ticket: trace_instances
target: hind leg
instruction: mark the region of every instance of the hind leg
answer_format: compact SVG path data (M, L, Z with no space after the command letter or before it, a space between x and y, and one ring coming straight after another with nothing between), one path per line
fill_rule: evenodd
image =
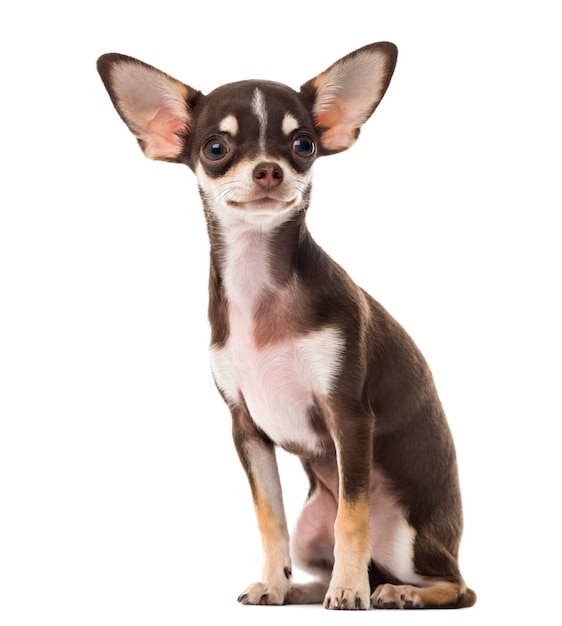
M370 601L371 607L388 609L435 608L458 608L470 606L477 600L474 592L467 588L461 576L456 556L456 536L443 539L444 534L439 526L427 524L423 533L419 533L409 524L406 516L390 490L381 482L376 481L372 494L371 545L371 557L381 568L382 574L376 582Z
M327 489L320 485L316 485L314 491L305 505L296 526L293 535L291 548L294 562L302 569L310 573L317 579L313 582L302 584L292 584L287 597L287 604L318 604L323 602L327 591L334 560L334 527L337 511L337 505L333 496Z
M373 608L394 609L434 608L459 608L471 606L476 602L476 596L472 590L468 589L460 574L456 558L447 548L436 540L426 537L419 537L403 518L401 522L395 524L391 539L387 544L389 548L386 555L388 559L383 565L390 576L380 579L370 598L370 603Z
M375 608L394 609L429 608L459 608L473 605L476 599L475 594L462 583L456 583L444 581L437 581L425 587L417 587L410 585L402 585L384 584L377 587L371 597L371 606Z

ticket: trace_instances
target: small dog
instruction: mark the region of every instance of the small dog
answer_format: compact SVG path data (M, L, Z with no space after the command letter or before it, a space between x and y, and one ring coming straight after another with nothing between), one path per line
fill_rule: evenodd
M211 367L218 389L232 414L234 443L249 480L264 551L263 580L250 585L238 598L242 604L322 603L330 609L469 607L477 600L459 573L457 557L463 523L455 450L428 365L408 335L384 309L354 282L313 240L304 222L311 194L311 168L317 157L349 149L386 92L396 63L397 49L392 43L374 43L351 53L302 86L299 92L277 82L250 80L226 84L207 95L144 63L125 55L107 54L98 59L98 70L114 105L148 158L187 164L196 175L208 225L210 244L210 283ZM310 491L290 545L275 454L276 445L298 455L310 480ZM299 585L291 581L292 561L316 575L315 582Z

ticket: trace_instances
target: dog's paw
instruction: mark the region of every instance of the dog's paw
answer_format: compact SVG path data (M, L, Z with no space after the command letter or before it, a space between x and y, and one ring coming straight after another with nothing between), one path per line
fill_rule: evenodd
M368 590L361 591L357 589L346 587L330 586L324 600L324 607L331 610L365 610L369 604L369 595Z
M371 597L370 603L373 608L388 609L404 609L421 608L423 604L418 588L408 585L400 585L384 584L377 587Z
M240 603L248 605L281 605L286 603L286 597L288 590L288 584L277 585L273 584L266 584L261 582L257 582L252 584L237 598Z

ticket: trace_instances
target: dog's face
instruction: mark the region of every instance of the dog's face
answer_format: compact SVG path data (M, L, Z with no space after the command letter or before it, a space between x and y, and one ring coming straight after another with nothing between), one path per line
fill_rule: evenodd
M263 81L244 81L223 86L200 99L194 111L197 116L197 124L187 144L187 161L196 174L204 202L208 211L223 221L242 220L247 224L279 223L307 207L311 183L311 167L319 153L320 142L311 111L303 101L302 96L285 85Z
M267 81L243 81L224 85L207 95L138 60L119 54L104 54L98 61L98 69L115 107L138 141L146 156L154 159L186 163L196 173L207 215L212 220L218 219L223 223L265 226L280 224L308 206L311 181L311 167L317 156L332 154L349 148L357 139L361 126L371 115L384 95L393 72L397 53L394 44L378 43L366 46L346 56L306 83L297 92L284 85Z

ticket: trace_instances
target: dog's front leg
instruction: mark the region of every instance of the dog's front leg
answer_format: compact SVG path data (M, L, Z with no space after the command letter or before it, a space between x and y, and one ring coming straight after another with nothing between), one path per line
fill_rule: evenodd
M339 480L338 510L334 527L335 532L334 563L331 580L324 602L325 608L351 610L368 608L370 592L368 570L370 559L369 510L370 473L372 457L372 441L374 422L373 416L360 409L352 412L347 408L336 411L328 410L331 414L332 432L336 450Z
M247 474L251 488L259 530L261 534L264 556L262 578L261 582L252 583L238 598L242 604L284 604L290 586L291 562L289 551L289 538L283 504L281 487L274 447L255 426L244 406L238 405L232 409L234 441L243 466Z

